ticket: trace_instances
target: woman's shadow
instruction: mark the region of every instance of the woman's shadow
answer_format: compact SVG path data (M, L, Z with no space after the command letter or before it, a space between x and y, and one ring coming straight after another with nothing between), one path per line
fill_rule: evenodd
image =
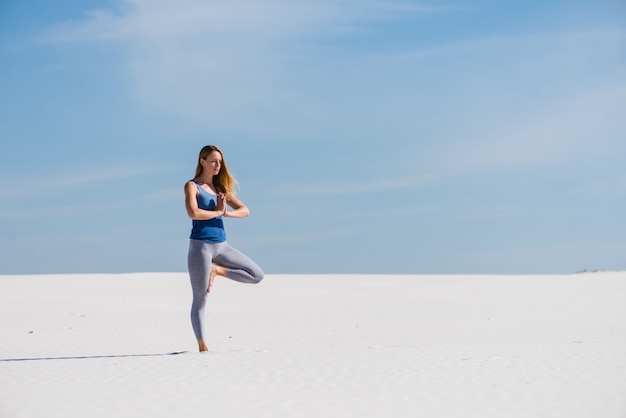
M150 357L163 356L176 355L188 353L188 351L173 351L175 352L163 353L141 354L130 354L108 355L75 356L44 357L18 358L0 358L0 362L13 362L32 361L55 360L69 360L92 359L114 358L143 357Z

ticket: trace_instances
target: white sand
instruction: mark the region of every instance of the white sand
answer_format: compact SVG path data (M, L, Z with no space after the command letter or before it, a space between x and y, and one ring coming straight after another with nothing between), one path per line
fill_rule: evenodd
M558 276L463 276L269 275L261 285L251 286L218 279L207 305L210 354L198 354L188 317L190 290L186 274L0 276L0 418L113 417L337 417L626 418L626 273L604 273ZM177 350L189 353L168 356Z

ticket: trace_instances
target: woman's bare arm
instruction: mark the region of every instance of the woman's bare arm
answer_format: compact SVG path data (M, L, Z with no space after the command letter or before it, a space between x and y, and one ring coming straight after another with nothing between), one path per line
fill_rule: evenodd
M224 212L224 216L228 217L237 218L242 218L247 217L251 214L248 208L239 198L238 199L234 193L230 193L226 196L225 201L233 210L227 211Z
M194 220L208 220L223 215L223 208L219 208L219 200L218 205L214 210L205 210L198 207L197 200L197 196L199 192L196 185L193 181L190 181L185 184L185 205L188 216Z

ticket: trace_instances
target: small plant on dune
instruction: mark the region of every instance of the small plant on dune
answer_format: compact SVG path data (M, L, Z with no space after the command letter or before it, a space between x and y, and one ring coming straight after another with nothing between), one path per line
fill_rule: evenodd
M602 268L601 268L599 269L595 269L591 270L585 269L577 271L576 274L593 273L605 272L608 271Z

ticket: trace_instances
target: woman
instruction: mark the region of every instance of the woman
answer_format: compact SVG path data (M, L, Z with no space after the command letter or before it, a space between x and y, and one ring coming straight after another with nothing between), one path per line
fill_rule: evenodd
M259 283L265 275L260 267L250 259L227 243L222 217L241 218L249 216L249 208L234 194L235 179L230 173L224 160L222 151L216 146L209 145L202 148L200 152L195 177L185 184L185 203L187 214L192 220L192 227L188 257L188 266L193 295L191 314L192 326L201 352L208 350L205 340L203 319L206 300L216 277L220 276L244 283Z

